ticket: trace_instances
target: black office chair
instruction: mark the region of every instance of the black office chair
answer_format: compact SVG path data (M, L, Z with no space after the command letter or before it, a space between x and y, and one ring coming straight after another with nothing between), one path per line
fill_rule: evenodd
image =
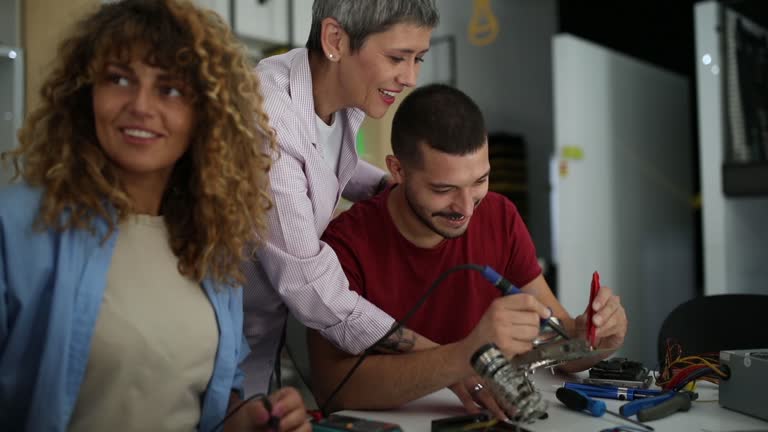
M658 340L658 358L660 367L664 366L663 362L667 348L667 340L680 344L682 356L736 349L768 348L768 295L744 294L726 294L694 298L678 306L667 316L660 329Z

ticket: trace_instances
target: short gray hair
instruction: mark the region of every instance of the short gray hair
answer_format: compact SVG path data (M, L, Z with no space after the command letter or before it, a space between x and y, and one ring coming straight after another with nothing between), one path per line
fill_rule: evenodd
M434 0L314 0L312 23L306 46L310 51L322 52L321 33L321 26L322 20L329 17L336 19L350 38L350 49L354 52L361 48L369 35L385 31L395 24L406 23L431 28L436 27L439 21L439 14Z

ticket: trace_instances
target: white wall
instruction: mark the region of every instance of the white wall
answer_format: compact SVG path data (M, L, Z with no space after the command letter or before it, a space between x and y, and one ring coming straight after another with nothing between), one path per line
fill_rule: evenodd
M23 70L23 60L20 49L20 23L19 4L17 0L0 0L0 153L16 146L15 129L19 127L22 114L23 88L23 81L17 81L19 73ZM0 161L0 187L4 184L8 177L7 170ZM8 57L12 51L17 58L12 59Z
M20 46L20 13L19 2L16 0L0 0L0 46Z
M230 9L230 4L229 0L192 0L192 2L201 7L209 9L217 13L221 16L223 20L231 25L229 21Z
M556 156L566 145L582 148L584 158L571 160L560 158L557 163L567 163L567 172L556 177L558 279L559 297L566 309L574 315L582 313L587 305L592 271L599 270L602 284L613 288L621 298L629 319L629 332L621 354L652 365L656 363L656 338L663 319L678 304L694 296L693 211L689 203L692 193L689 86L686 78L570 35L557 35L553 41L555 136Z
M21 74L23 66L23 57L19 48L20 41L19 32L20 24L19 5L16 0L0 0L0 153L16 147L15 131L20 125L22 115L23 91L23 78ZM9 170L0 161L0 187L5 184L9 177ZM14 59L8 57L13 52Z
M23 72L24 64L23 51L15 47L0 46L0 153L10 150L16 147L18 143L16 136L17 130L22 126L24 93L24 79ZM13 169L0 161L0 186L5 185L10 178Z
M702 203L705 294L744 293L768 294L768 202L768 198L726 198L722 191L722 164L725 159L725 102L723 96L723 69L722 45L719 35L718 24L719 6L715 1L695 4L696 64L700 158L700 169L702 192ZM709 65L703 62L704 55L709 55L711 59Z
M491 8L498 21L500 29L496 41L482 48L469 43L467 29L474 12L472 1L438 0L440 23L433 36L454 35L456 42L457 66L457 87L474 99L483 111L490 132L507 132L523 134L527 144L530 214L526 221L540 256L551 257L551 247L548 172L549 159L553 149L552 127L553 121L552 96L551 39L557 28L556 0L491 0ZM434 76L445 77L447 64L441 49L437 47L435 60L429 57L423 66L420 84Z

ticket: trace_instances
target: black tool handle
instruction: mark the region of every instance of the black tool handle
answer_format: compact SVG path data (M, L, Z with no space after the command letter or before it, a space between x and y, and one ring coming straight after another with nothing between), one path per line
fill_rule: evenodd
M637 413L637 417L641 422L645 422L660 419L668 416L676 412L689 410L691 406L691 399L689 395L685 393L678 393L678 394L664 402L655 406L641 410Z

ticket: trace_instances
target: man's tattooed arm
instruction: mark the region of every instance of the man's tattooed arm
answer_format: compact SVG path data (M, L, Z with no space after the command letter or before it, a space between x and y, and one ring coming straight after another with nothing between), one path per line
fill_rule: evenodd
M417 334L409 329L400 326L396 331L385 340L380 342L375 346L375 350L380 353L387 354L399 354L409 352L413 350L417 340Z

